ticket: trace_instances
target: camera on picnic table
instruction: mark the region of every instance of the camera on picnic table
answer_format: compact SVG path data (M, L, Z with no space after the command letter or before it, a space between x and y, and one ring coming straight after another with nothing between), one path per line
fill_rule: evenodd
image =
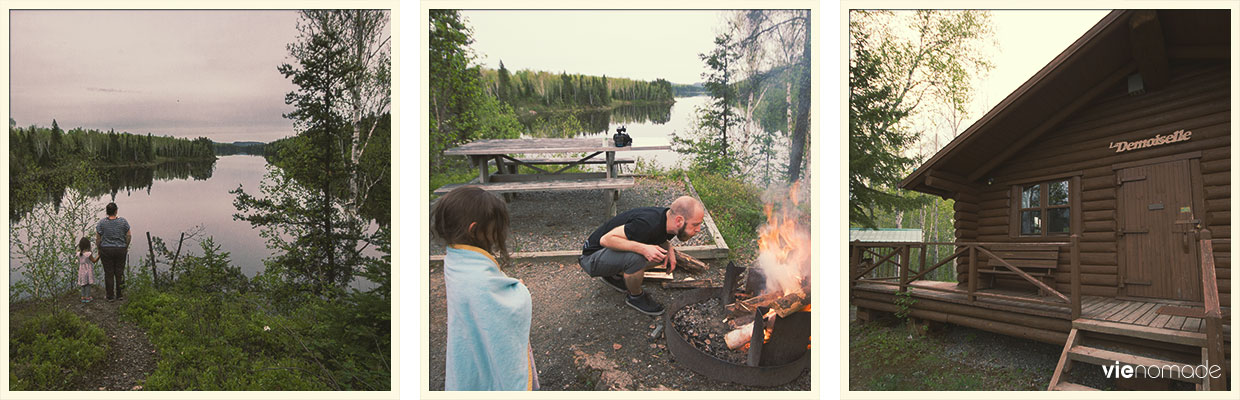
M613 141L616 147L626 147L632 145L632 139L626 132L626 128L623 126L617 128L615 133L613 137Z

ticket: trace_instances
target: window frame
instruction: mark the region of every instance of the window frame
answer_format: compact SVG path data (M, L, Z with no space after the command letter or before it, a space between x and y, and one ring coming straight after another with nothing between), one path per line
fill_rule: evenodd
M1082 231L1081 181L1082 171L1070 173L1039 177L1010 182L1009 197L1009 238L1026 241L1063 241L1073 235L1080 235ZM1067 233L1059 232L1048 232L1049 210L1068 208L1068 220L1069 228ZM1021 234L1021 214L1025 211L1039 211L1041 217L1040 234ZM1049 189L1051 184L1065 180L1068 185L1068 198L1066 204L1056 205L1050 205ZM1035 207L1022 207L1024 188L1037 185L1039 192L1039 204Z

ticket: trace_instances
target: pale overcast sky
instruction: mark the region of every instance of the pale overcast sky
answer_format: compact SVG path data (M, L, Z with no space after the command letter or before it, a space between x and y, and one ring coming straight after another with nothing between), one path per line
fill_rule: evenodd
M524 69L649 80L661 78L681 84L700 82L705 67L698 55L712 50L714 37L725 25L725 12L710 10L466 10L461 13L473 29L475 41L472 46L478 56L477 62L489 68L498 68L500 60L510 71Z
M1035 74L1108 14L1111 10L996 10L991 13L999 48L990 61L995 65L986 79L981 82L971 116L962 129L967 127L982 116Z
M270 141L293 134L291 121L281 116L292 108L284 104L284 96L296 87L276 70L287 58L286 45L295 40L296 11L62 11L11 11L10 113L19 126L36 125L50 127L54 118L63 129L78 127L184 137L204 136L223 143L241 140Z

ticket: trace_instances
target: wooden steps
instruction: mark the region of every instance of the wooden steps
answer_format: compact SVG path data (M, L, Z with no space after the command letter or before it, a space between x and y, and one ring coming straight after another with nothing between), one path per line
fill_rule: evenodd
M1145 326L1081 318L1073 321L1073 328L1100 333L1133 337L1197 347L1202 347L1206 344L1205 333L1190 332L1161 328L1156 328Z
M1205 334L1115 322L1081 318L1074 321L1057 366L1048 386L1048 391L1081 390L1099 390L1094 388L1066 381L1067 374L1076 362L1101 366L1105 368L1113 366L1121 368L1125 365L1151 367L1155 377L1174 379L1194 384L1199 388L1208 388L1208 380L1197 377L1191 379L1179 374L1180 370L1188 371L1197 366L1183 362L1148 356L1149 350L1131 344L1109 348L1104 348L1086 343L1086 337L1116 343L1116 336L1168 343L1190 347L1203 348L1206 344ZM1209 365L1203 350L1202 355L1202 365ZM1138 374L1132 378L1143 377Z
M1050 390L1057 391L1098 391L1098 389L1087 386L1077 384L1068 382L1061 382Z

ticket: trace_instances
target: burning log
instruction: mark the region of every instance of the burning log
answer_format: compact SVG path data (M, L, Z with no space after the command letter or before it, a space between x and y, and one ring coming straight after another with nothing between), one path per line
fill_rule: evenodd
M754 315L751 314L748 318L751 321L734 329L725 335L725 342L730 349L738 349L750 343L755 329ZM764 337L763 339L764 343L770 336L771 330L774 326L776 311L773 309L767 311L763 318L764 322L763 327L756 328L763 330Z
M662 284L662 288L704 288L713 287L713 281L709 279L700 280L686 279L688 280L664 282Z
M770 307L783 317L799 310L809 303L808 291L809 287L802 287L801 290L791 294L785 295L781 293L769 293L744 300L737 301L725 307L731 314L731 318L738 318L747 313L751 314L760 306Z
M810 301L806 292L803 291L782 297L776 300L771 307L781 318L785 318L792 314L792 313L800 311L808 305Z
M731 331L725 335L725 341L727 346L731 349L738 349L751 342L753 327L753 322L749 323Z

